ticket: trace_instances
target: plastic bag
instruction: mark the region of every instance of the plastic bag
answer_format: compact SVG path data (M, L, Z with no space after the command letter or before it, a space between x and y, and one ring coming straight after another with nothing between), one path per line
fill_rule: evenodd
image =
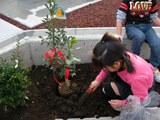
M157 92L153 91L151 91L141 104L140 99L141 98L131 95L128 97L123 109L118 117L116 117L116 120L160 120L160 108L157 107L160 105L160 96Z

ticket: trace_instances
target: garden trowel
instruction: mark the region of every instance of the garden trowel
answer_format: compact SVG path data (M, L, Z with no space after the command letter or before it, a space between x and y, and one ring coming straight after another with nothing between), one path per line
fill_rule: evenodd
M81 106L83 104L84 100L85 100L90 96L93 91L93 89L89 87L81 97L79 100L78 105Z

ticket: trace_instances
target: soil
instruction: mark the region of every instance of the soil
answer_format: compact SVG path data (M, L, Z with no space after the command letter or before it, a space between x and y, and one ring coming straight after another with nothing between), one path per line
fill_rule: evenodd
M118 112L112 109L108 102L110 98L104 95L101 89L106 81L111 81L109 75L105 80L99 87L97 90L90 94L90 96L85 100L81 106L78 105L79 100L83 94L87 89L92 81L95 79L96 75L98 75L99 71L94 69L91 64L87 63L88 64L77 64L77 69L81 69L81 71L78 71L76 76L72 78L68 78L73 82L76 82L77 86L76 92L68 98L64 98L59 95L58 91L58 85L53 76L52 70L50 68L46 68L42 66L32 66L32 70L28 73L31 79L32 85L28 87L28 94L29 100L26 100L26 105L24 106L15 108L15 109L8 106L6 112L5 110L4 104L0 104L0 119L3 120L53 120L56 118L68 119L69 118L79 118L96 117L96 118L109 116L113 117L118 116L120 112ZM68 24L68 28L94 27L116 27L116 15L117 9L121 1L117 0L103 0L103 1L93 4L87 6L66 14L68 20L61 20L61 22L65 22ZM1 14L0 13L0 18L24 30L35 29L44 29L45 23L44 23L33 28L30 28ZM160 92L160 84L156 82L155 91ZM56 76L60 83L65 80ZM159 7L160 5L160 1L156 0ZM59 26L57 23L55 26ZM160 14L160 10L158 13Z
M110 98L105 95L102 91L102 88L105 82L110 81L112 81L109 75L101 85L100 85L98 89L97 89L86 98L81 106L78 104L81 97L87 89L92 81L95 79L96 75L98 75L99 71L94 69L91 63L87 63L85 64L78 64L77 63L76 68L81 70L77 72L77 76L68 78L72 81L72 82L77 84L78 85L74 94L73 94L68 98L61 97L58 92L58 85L59 85L54 79L52 70L49 68L42 66L32 66L32 70L28 73L31 79L32 85L28 87L28 91L29 91L27 95L29 98L29 100L26 100L26 105L21 107L17 107L16 109L9 107L7 107L7 111L4 111L4 104L0 104L0 119L3 120L53 120L56 118L61 118L65 120L69 118L81 118L81 119L89 117L94 117L96 118L109 116L112 117L118 116L121 112L116 111L109 105L108 100L110 100ZM160 92L160 84L156 82L155 92L156 90L159 94ZM64 79L56 75L56 77L59 81L60 82L64 82Z
M0 119L7 120L22 120L20 119L27 120L52 120L55 118L61 118L65 119L70 118L80 118L93 117L114 116L112 117L119 115L119 112L117 112L111 108L107 101L110 99L102 93L102 88L104 83L101 84L99 88L95 91L85 100L81 106L78 105L79 100L85 91L86 91L90 84L95 78L99 71L93 69L92 64L88 63L86 64L77 64L77 69L81 69L82 70L78 71L76 76L72 78L70 77L69 79L77 84L77 89L74 94L73 94L68 98L64 98L59 95L58 90L58 85L59 85L54 79L52 70L48 68L41 66L33 66L31 71L29 73L32 83L32 85L28 87L29 94L28 92L27 96L29 97L29 100L26 100L26 105L21 107L16 108L16 109L8 107L8 109L5 113L3 109L4 105L0 105ZM56 76L56 77L59 82L63 82L64 80L65 79L58 77L60 76ZM108 76L108 80L110 80L109 78Z

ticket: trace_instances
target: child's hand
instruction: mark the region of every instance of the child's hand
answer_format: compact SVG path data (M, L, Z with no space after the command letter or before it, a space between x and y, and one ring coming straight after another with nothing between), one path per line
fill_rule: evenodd
M121 100L110 100L112 101L108 101L113 108L116 109L121 108L122 107Z
M100 84L102 82L97 81L99 80L95 80L91 82L90 88L94 89L93 90L93 91L97 89L97 88Z

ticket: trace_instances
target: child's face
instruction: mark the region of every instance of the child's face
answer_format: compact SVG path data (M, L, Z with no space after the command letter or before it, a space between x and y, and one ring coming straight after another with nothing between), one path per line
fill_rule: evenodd
M120 68L121 66L122 68L121 61L117 61L111 66L107 66L105 67L108 71L113 72L118 71Z
M116 66L116 68L112 66L107 66L105 67L108 71L113 72L117 71L120 67L117 68Z

